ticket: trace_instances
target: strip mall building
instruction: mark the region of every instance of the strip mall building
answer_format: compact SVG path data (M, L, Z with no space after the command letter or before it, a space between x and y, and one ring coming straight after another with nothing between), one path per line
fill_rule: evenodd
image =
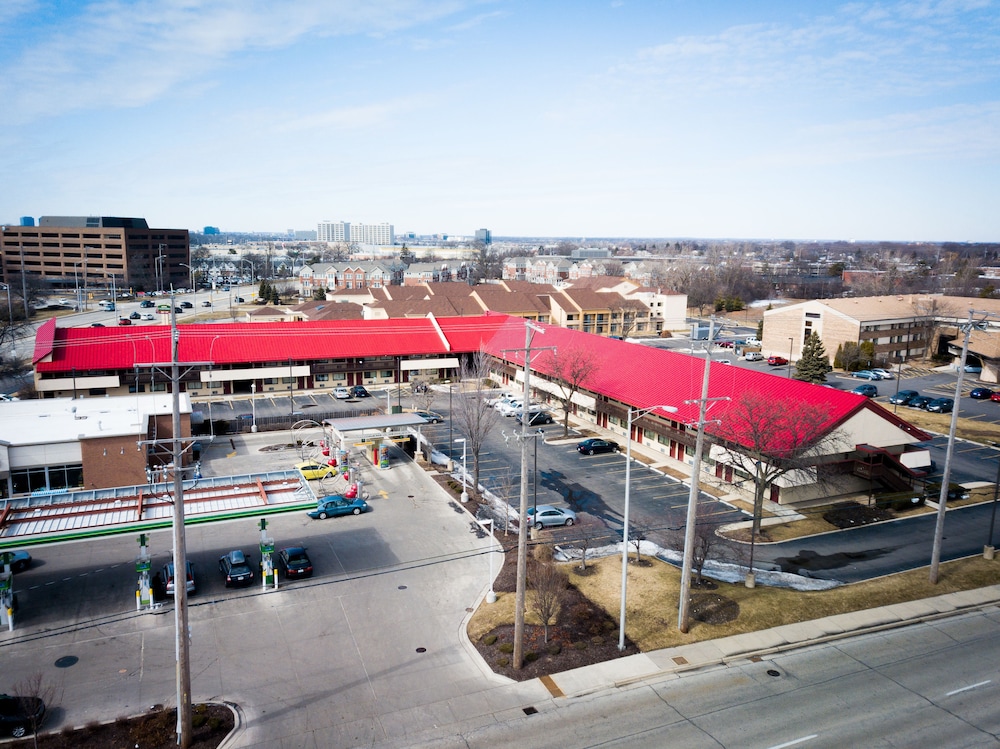
M489 313L474 317L283 323L178 325L177 357L182 366L181 388L194 399L295 390L324 390L357 384L372 388L413 381L438 382L457 379L461 362L482 350L494 356L493 377L502 386L523 387L524 318ZM751 395L773 412L793 417L800 410L823 416L796 468L776 477L766 489L769 500L794 506L869 490L875 485L902 490L912 488L921 477L902 456L925 451L919 445L931 437L871 400L852 393L719 363L710 364L710 408L705 424L704 480L737 492L751 493L753 480L746 470L747 456L778 463L786 456L766 453L741 412ZM572 396L572 416L625 439L630 411L651 410L632 422L631 440L679 467L693 463L705 359L546 324L531 323L545 333L537 336L539 351L530 358L533 398L558 406L566 391L567 360L586 360L588 372ZM171 361L171 328L155 325L138 329L60 328L53 319L39 329L34 355L35 386L41 398L57 398L158 393L170 387L154 365Z

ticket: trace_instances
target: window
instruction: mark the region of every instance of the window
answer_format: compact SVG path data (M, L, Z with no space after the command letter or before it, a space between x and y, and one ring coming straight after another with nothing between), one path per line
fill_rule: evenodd
M315 382L325 382L329 381L329 374L315 374Z

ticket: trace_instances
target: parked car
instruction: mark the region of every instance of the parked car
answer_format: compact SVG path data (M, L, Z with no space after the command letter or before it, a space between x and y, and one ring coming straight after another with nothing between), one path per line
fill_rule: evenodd
M577 446L577 450L582 454L593 455L599 453L616 452L619 448L619 444L613 441L596 438L591 438L580 442Z
M23 551L14 551L12 552L0 552L0 559L2 559L4 553L8 553L11 555L8 561L12 573L16 573L25 571L30 567L32 560L30 553ZM0 563L0 572L3 572L3 565Z
M902 390L889 397L889 403L897 405L907 405L915 398L919 396L919 392L915 390Z
M991 402L1000 402L1000 391L994 391L990 398Z
M305 547L289 547L281 549L278 553L278 567L283 572L285 579L293 579L309 577L313 574L313 567Z
M350 399L350 391L345 387L336 387L334 390L334 397L337 399Z
M928 404L934 400L934 398L927 396L918 396L911 399L906 405L912 408L921 409L925 409Z
M369 506L365 500L359 497L349 498L339 495L331 495L321 498L318 502L317 508L307 513L310 518L322 520L331 517L350 514L357 515L367 511Z
M767 360L768 365L773 366L779 366L788 364L788 360L781 356L769 356Z
M869 384L863 384L854 388L851 392L871 398L879 396L876 386Z
M319 480L336 473L335 467L312 460L297 463L295 467L303 476L306 480Z
M755 336L749 336L744 339L744 345L753 346L760 345L760 340Z
M139 312L133 312L129 315L129 319L133 320L137 320L141 319L141 316Z
M366 388L360 385L356 385L351 388L351 396L357 398L370 397L370 393L366 390Z
M496 407L504 417L511 417L523 411L523 404L521 400L510 400L502 403L497 406Z
M953 410L954 404L954 400L950 398L936 398L926 405L926 410L930 412L941 413L949 413Z
M971 390L969 394L971 398L981 400L991 399L995 392L989 388L983 387L978 387Z
M436 412L425 410L414 410L413 413L419 416L429 423L436 424L442 422L444 419L443 415Z
M532 426L550 424L555 423L552 417L548 412L542 411L537 411L529 414L528 419L528 425ZM519 414L515 417L518 424L523 423L524 418L524 414Z
M220 570L224 576L226 588L235 585L250 585L253 581L254 575L250 557L244 554L243 550L233 550L220 558L219 563Z
M499 406L503 403L520 399L520 396L509 392L505 392L496 398L490 399L487 400L487 404L499 410Z
M964 368L965 373L979 374L982 372L982 368L980 365L972 364L966 364Z
M572 510L564 508L559 508L552 505L539 505L535 507L528 508L529 521L534 527L539 529L549 526L571 526L577 521L577 514Z
M760 361L764 360L762 353L755 351L747 352L743 357L745 361L751 362Z
M730 348L730 349L734 347L734 341L730 340L724 340L718 341L715 344L722 348Z
M852 376L858 379L874 380L876 381L882 379L881 376L870 370L860 370L853 373Z
M43 700L37 697L19 697L0 693L0 735L11 736L15 738L22 738L41 726L44 719L46 709Z
M171 560L163 566L159 573L159 583L166 596L173 597L175 593L175 585L174 564ZM193 565L190 560L185 560L185 564L187 572L186 577L186 589L188 593L192 594L196 592L196 588Z
M895 375L892 371L882 368L873 368L869 370L878 375L880 379L894 379Z

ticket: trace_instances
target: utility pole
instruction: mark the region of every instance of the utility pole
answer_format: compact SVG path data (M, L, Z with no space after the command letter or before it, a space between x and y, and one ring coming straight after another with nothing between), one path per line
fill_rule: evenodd
M523 651L526 585L527 545L528 526L530 522L527 511L528 507L528 478L526 469L528 462L527 429L530 419L526 418L530 395L530 378L531 346L533 331L544 334L545 330L529 320L525 320L525 334L523 384L521 438L521 460L518 543L515 602L515 622L513 664L517 671L523 666ZM546 350L555 350L554 346Z

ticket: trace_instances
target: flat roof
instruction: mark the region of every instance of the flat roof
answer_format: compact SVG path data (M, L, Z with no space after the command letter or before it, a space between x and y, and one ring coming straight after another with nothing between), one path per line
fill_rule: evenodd
M136 435L144 432L149 415L171 415L173 411L173 397L171 393L156 393L131 396L33 399L0 403L0 429L4 442L11 446L51 443L85 439ZM192 409L189 394L182 392L180 396L180 410L182 414L190 414Z

